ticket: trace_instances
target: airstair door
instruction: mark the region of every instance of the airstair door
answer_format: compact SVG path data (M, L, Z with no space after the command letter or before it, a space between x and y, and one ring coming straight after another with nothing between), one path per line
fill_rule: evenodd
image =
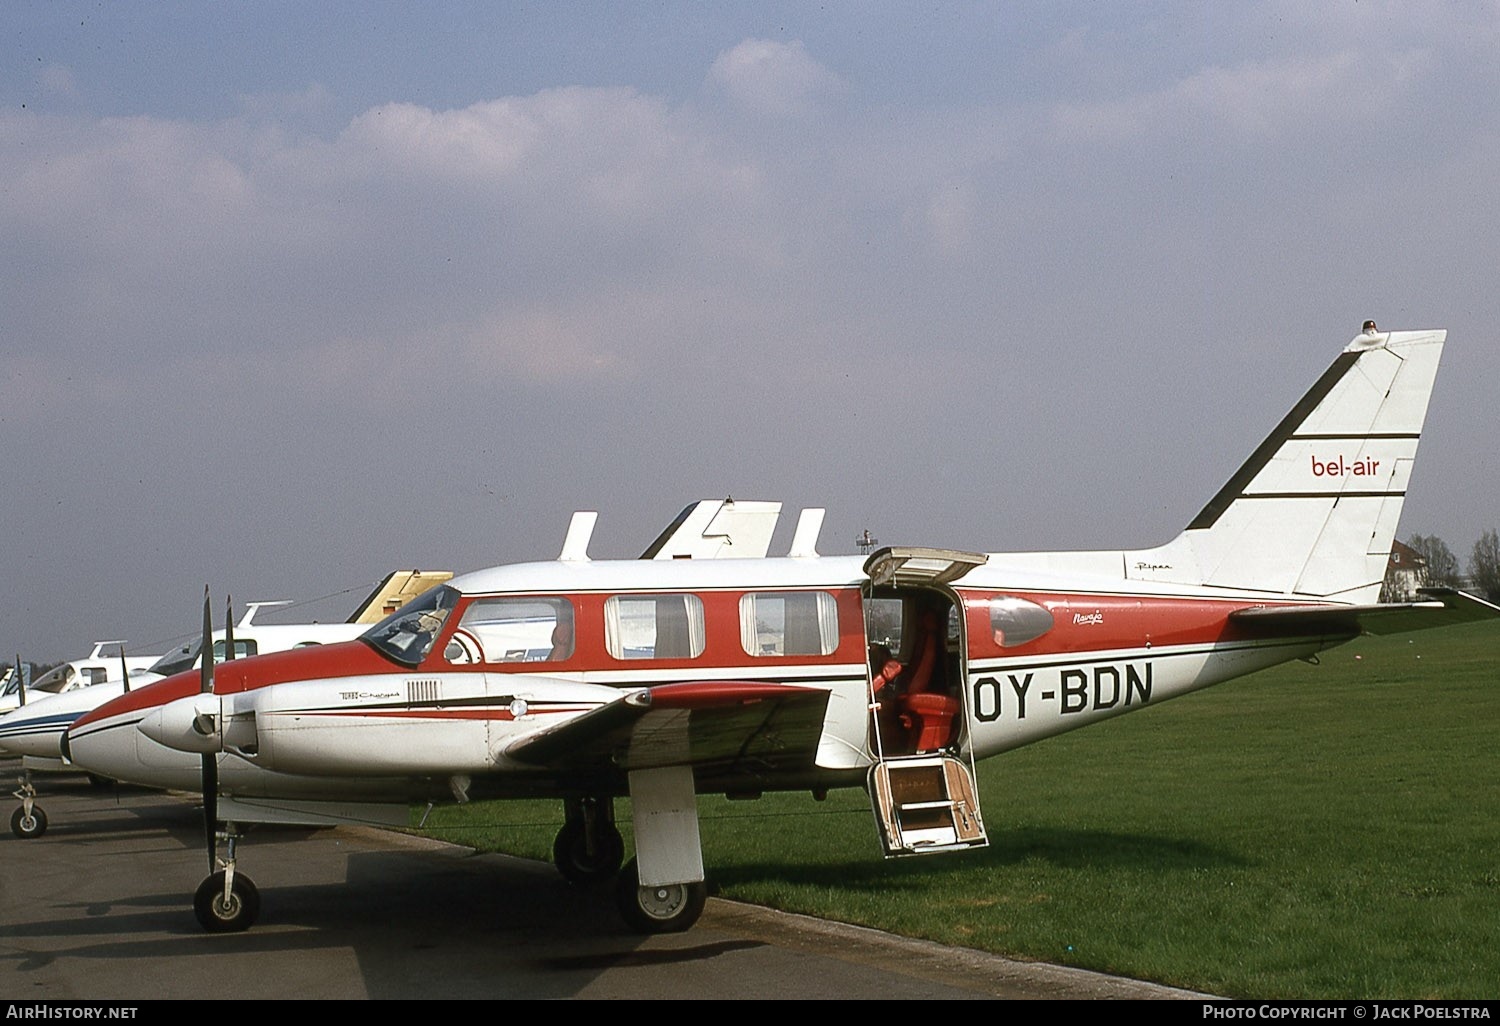
M987 560L984 555L937 549L884 549L872 554L865 564L864 604L870 659L871 707L871 748L874 758L867 781L876 822L886 857L956 850L987 845L975 781L966 694L966 638L961 599L948 585Z

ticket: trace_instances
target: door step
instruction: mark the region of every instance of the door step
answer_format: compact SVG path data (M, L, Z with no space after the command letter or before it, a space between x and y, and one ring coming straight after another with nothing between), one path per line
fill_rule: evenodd
M876 821L887 857L940 852L988 845L979 809L971 768L958 758L949 755L900 758L878 762L871 768L869 782Z

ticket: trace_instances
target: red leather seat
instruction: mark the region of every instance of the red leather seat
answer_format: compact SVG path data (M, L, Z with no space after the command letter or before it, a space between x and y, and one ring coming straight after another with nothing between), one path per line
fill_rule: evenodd
M913 672L905 690L897 699L901 722L908 730L916 752L935 751L948 746L953 738L957 715L961 710L961 703L955 698L939 690L936 679L939 659L944 647L942 624L937 614L929 611L920 618L922 631L913 660Z

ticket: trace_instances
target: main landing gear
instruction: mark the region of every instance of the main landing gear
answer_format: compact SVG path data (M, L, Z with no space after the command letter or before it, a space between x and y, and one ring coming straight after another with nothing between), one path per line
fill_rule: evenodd
M566 822L555 838L553 849L555 866L568 881L581 886L594 886L614 878L616 904L626 923L637 932L650 934L685 931L695 923L703 911L707 896L706 885L702 881L647 887L640 886L636 860L632 859L621 869L624 853L624 841L614 821L613 801L609 799L584 798L565 801Z
M32 839L40 837L46 832L48 821L43 809L36 802L36 792L28 770L20 781L20 788L12 794L23 804L12 815L10 823L13 834L19 839Z
M207 876L194 894L194 910L197 920L206 931L214 933L240 932L248 929L258 917L260 901L257 889L249 877L236 871L236 848L239 835L233 823L226 823L226 856L218 861L223 868Z
M681 932L690 928L700 916L706 903L707 891L704 881L647 887L639 884L636 860L632 859L621 872L616 889L617 906L628 925L638 932L649 934Z
M623 861L624 849L623 839L614 821L613 802L607 799L584 798L565 800L566 821L556 837L553 848L554 862L560 873L572 883L586 886L610 879L618 872Z

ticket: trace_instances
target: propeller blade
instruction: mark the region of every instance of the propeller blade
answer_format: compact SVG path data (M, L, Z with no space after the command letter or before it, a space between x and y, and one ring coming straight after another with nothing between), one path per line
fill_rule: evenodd
M121 664L123 689L124 693L128 693L130 690L128 665L126 659L123 644L121 644L119 652Z
M200 675L200 693L208 693L212 692L213 668L214 663L213 652L210 600L208 587L205 586L203 610Z
M216 754L206 753L201 756L203 789L205 831L209 874L216 870L216 859L217 800L218 780Z
M201 757L201 768L205 837L210 875L215 871L216 851L217 803L218 778L216 755L212 753L204 753ZM200 693L211 694L213 689L213 670L214 664L210 594L206 584L204 593L201 654Z
M22 666L19 654L17 654L15 660L15 673L17 682L19 707L26 705L26 684Z
M225 620L226 626L225 653L224 662L230 661L236 657L232 615L232 596L227 596Z

